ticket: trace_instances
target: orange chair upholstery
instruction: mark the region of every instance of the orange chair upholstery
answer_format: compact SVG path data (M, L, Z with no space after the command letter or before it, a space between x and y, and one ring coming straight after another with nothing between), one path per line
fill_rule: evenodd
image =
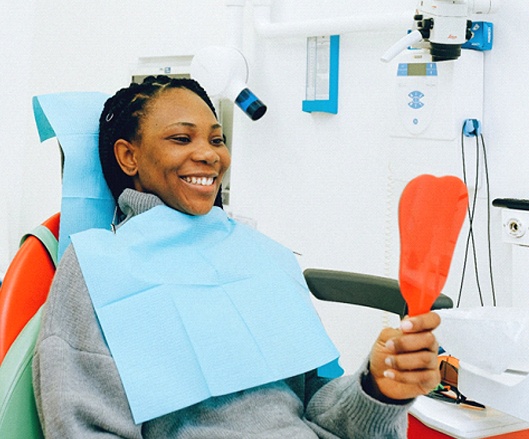
M40 239L30 234L24 240L9 267L0 288L0 365L10 347L24 327L46 300L55 271L55 263L54 258ZM46 220L43 224L53 235L57 240L59 229L60 214L58 213Z

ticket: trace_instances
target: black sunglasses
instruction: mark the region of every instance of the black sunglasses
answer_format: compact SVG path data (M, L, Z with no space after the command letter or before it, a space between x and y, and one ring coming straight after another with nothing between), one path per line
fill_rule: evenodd
M428 395L429 397L449 403L464 405L476 409L485 409L485 405L469 399L460 392L457 386L458 384L458 371L459 361L455 358L451 356L439 356L439 368L441 376L441 382L435 390L431 391Z

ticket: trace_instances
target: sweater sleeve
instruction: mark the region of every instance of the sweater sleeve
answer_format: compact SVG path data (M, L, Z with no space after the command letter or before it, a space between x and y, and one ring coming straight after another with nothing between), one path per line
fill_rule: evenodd
M398 405L383 403L371 397L362 389L361 380L362 374L367 372L367 363L356 374L335 379L323 386L310 400L306 409L306 420L321 438L334 437L356 439L371 439L394 438L405 439L407 434L407 412L411 404Z
M35 396L40 419L46 438L123 438L138 439L142 437L141 426L134 424L123 388L115 365L102 336L82 274L73 247L70 246L63 255L51 288L44 310L42 323L33 363L33 376Z

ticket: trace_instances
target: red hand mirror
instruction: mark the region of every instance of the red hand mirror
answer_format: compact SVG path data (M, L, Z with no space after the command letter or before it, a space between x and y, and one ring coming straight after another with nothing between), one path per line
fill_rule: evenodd
M428 312L443 288L447 278L455 245L465 217L468 205L468 195L466 187L460 179L453 176L437 177L430 175L420 175L409 182L401 195L399 206L400 256L399 281L401 292L408 305L409 316L412 316Z

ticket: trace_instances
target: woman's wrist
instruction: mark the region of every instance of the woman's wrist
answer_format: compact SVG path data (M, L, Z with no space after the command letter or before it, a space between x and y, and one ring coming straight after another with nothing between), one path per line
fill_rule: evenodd
M390 398L381 392L377 384L375 379L369 370L369 365L367 369L361 376L361 384L362 388L366 394L375 399L381 402L386 404L401 405L405 405L414 400L412 399L408 399L398 400Z

